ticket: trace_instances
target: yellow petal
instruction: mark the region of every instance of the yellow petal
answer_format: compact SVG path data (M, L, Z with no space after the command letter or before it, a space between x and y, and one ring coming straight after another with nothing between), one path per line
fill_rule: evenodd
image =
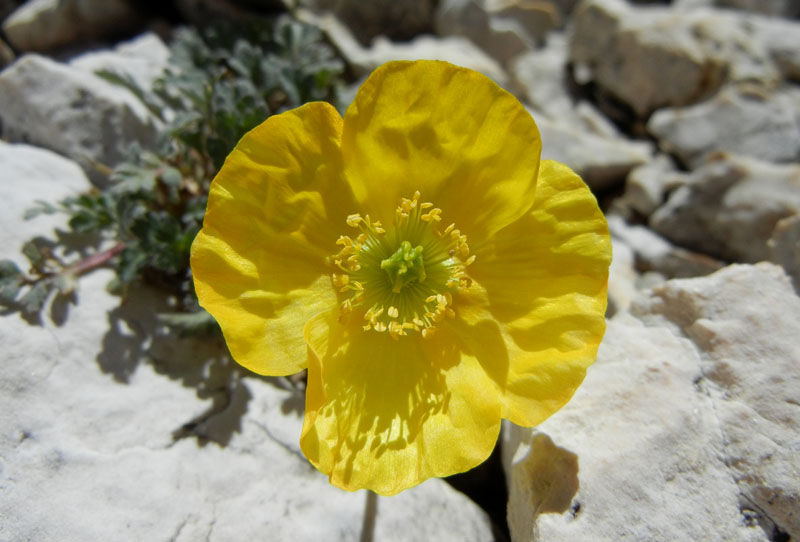
M423 340L417 335L392 339L387 333L365 332L357 328L344 328L330 316L313 318L306 328L310 351L306 414L301 443L304 454L319 470L329 475L331 483L348 490L367 488L383 495L392 495L432 477L445 476L473 468L490 456L499 432L501 407L498 394L485 394L492 384L475 358L458 350L452 337L444 335Z
M538 130L532 118L516 98L479 73L440 61L389 62L375 70L362 86L345 115L342 148L347 177L363 210L390 224L400 197L410 197L419 189L423 201L430 201L442 210L445 223L455 222L471 241L487 237L524 214L533 203L541 144Z
M611 257L611 245L607 225L593 195L580 178L565 166L554 161L543 161L540 171L535 204L531 212L499 232L494 238L473 249L478 258L469 271L476 283L456 301L459 318L453 324L456 333L467 348L478 348L487 341L485 319L500 322L506 343L507 371L496 367L489 372L504 397L504 416L517 424L529 426L540 423L566 403L584 378L586 369L594 360L605 329L608 268Z
M230 155L212 184L203 228L192 245L191 266L200 303L216 318L236 361L255 372L273 375L290 374L304 368L306 361L306 348L302 332L303 326L310 317L335 305L336 295L331 285L325 259L335 247L335 241L347 214L354 206L351 193L340 175L341 161L339 148L342 120L333 107L324 103L313 103L270 118L244 136Z

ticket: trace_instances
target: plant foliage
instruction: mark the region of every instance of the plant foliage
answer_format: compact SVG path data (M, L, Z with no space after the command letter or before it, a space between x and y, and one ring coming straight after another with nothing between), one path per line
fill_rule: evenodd
M215 329L212 318L199 307L192 284L189 257L191 243L202 225L209 185L230 151L244 134L270 116L310 101L323 100L335 103L338 78L344 67L315 29L284 16L269 24L255 23L246 28L221 25L201 31L190 29L177 30L173 41L169 66L151 89L143 89L128 75L110 72L97 72L102 78L130 89L164 125L156 150L131 149L127 159L110 171L109 187L66 199L56 204L41 202L26 214L27 219L42 213L67 213L70 232L96 241L90 256L67 264L57 257L58 243L33 240L22 249L31 266L26 273L10 260L0 261L0 305L30 315L38 314L53 293L72 294L78 276L100 265L112 265L117 274L110 288L121 293L132 283L140 281L164 288L174 301L175 313L160 316L165 324L185 332Z

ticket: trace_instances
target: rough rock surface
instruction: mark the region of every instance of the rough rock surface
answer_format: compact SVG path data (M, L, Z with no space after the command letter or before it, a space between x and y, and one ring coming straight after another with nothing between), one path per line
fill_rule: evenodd
M701 165L713 152L726 151L769 161L788 162L800 160L800 91L788 88L777 92L757 93L743 92L733 87L725 89L708 101L685 108L670 108L657 111L648 122L648 129L657 139L662 150L678 157L688 167L695 168Z
M513 427L503 444L510 489L509 520L514 541L620 540L625 539L659 541L688 540L765 541L799 537L800 484L798 459L800 418L800 350L795 339L800 331L800 302L780 268L770 264L731 266L705 278L668 281L634 304L634 317L624 313L610 322L598 359L572 401L533 432Z
M615 203L625 209L630 209L646 217L663 204L668 192L685 183L684 176L677 171L671 159L663 154L658 154L654 159L643 165L635 168L629 173L626 179L625 192L622 197Z
M56 326L47 315L40 326L31 326L14 314L1 316L0 339L4 353L0 391L0 535L1 541L128 540L224 541L268 538L278 540L316 541L456 539L483 542L492 538L485 514L473 503L440 480L432 480L398 496L369 503L365 492L349 493L336 489L301 456L298 443L302 422L302 395L277 381L247 376L232 379L219 363L220 347L163 335L152 316L159 299L145 290L123 303L103 290L112 272L98 270L81 280L78 305L69 306L70 318ZM18 255L18 246L42 226L44 235L57 217L45 217L19 226L19 214L36 200L58 198L89 186L78 166L48 151L4 143L0 145L0 236L0 258ZM202 398L195 386L210 379L212 386ZM188 428L203 439L179 438Z
M800 294L800 215L794 215L780 220L776 225L771 238L768 242L770 254L770 260L781 265L784 269L793 279L796 291Z
M542 158L556 160L566 164L579 173L588 185L595 190L602 190L623 182L627 174L635 167L647 163L652 153L652 148L648 143L630 141L620 137L611 137L592 134L588 130L566 123L552 120L535 115L542 139Z
M93 162L112 167L120 161L130 145L135 142L144 147L153 145L156 138L156 120L136 97L126 89L112 85L93 75L34 54L29 54L22 57L0 74L0 117L4 137L12 141L28 142L54 150L78 161L95 181L102 182L103 176L98 174Z
M318 16L308 11L301 11L298 15L305 21L318 26L322 29L358 77L364 77L383 63L394 60L436 59L448 61L454 64L470 68L480 72L502 85L506 82L507 76L498 63L465 38L455 36L440 38L426 35L420 36L408 43L392 42L382 36L374 40L371 47L365 48L355 40L351 32L334 17L327 15Z
M365 2L358 0L284 0L284 3L291 4L313 12L319 15L330 14L334 16L351 30L362 45L369 45L372 40L379 36L385 36L393 40L408 40L420 34L432 32L434 13L436 4L436 0L419 0L411 2L398 2L394 0L372 0Z
M162 75L168 64L169 56L169 49L157 35L149 32L128 41L121 43L112 49L94 52L85 53L70 60L69 65L87 72L92 73L102 70L116 73L129 77L143 89L149 89L157 78Z
M613 237L632 249L635 255L636 269L641 272L652 271L656 272L667 278L683 278L707 275L723 267L723 263L704 254L692 252L682 248L674 246L658 234L643 226L627 224L620 215L607 215L609 228Z
M650 216L650 225L654 230L677 244L730 261L758 262L769 258L768 240L773 236L778 221L789 216L800 214L800 165L778 165L751 159L721 155L717 159L692 173L687 179L687 183L673 192L665 204Z
M570 43L570 59L580 67L579 72L586 74L581 82L594 81L612 95L629 105L638 116L645 117L655 109L670 105L683 105L696 102L710 95L723 80L725 64L710 46L696 36L689 25L664 9L633 9L621 0L587 0L576 9Z
M437 33L444 36L462 36L467 38L502 64L506 64L513 57L533 48L543 40L548 31L557 25L558 17L554 6L545 2L530 3L513 0L445 0L437 6L435 24Z
M133 4L125 0L31 0L20 7L5 20L2 27L11 44L18 50L28 52L41 52L50 51L63 46L112 36L131 31L141 25L142 21L138 11Z

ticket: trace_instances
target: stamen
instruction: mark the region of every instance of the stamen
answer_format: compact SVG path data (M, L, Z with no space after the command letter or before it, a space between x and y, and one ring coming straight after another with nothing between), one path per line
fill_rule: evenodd
M468 288L472 282L466 275L466 268L475 261L475 256L470 254L467 237L452 223L442 230L438 228L443 212L432 203L420 201L421 195L417 190L411 198L402 198L395 212L394 224L385 228L379 220L372 220L369 215L353 214L346 216L347 225L361 230L357 236L341 235L336 242L340 252L328 258L338 270L332 274L332 284L344 298L341 303L340 321L344 322L349 313L361 311L364 331L387 332L396 341L412 332L419 332L423 338L432 337L437 325L445 319L455 317L453 293L462 288Z

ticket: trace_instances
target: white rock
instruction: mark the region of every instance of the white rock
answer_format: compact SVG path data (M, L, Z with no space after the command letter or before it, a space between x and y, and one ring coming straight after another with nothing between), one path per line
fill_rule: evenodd
M770 261L774 262L782 266L784 269L793 279L796 291L800 292L800 215L793 215L778 221L772 235L768 242Z
M612 236L613 256L609 270L608 291L608 303L607 316L611 317L618 313L627 311L638 291L637 286L639 275L635 267L635 255L633 249L626 243Z
M2 122L3 136L13 141L28 142L54 150L78 161L94 181L102 182L104 178L93 165L93 161L112 168L120 161L131 144L137 142L144 147L153 146L157 132L157 121L134 95L126 89L111 84L93 75L34 54L29 54L22 57L0 74L0 118Z
M661 150L675 155L685 164L693 168L702 164L712 152L723 151L778 162L788 162L800 160L800 126L796 120L800 92L790 89L764 95L739 92L736 88L727 88L709 101L685 108L666 109L656 112L648 123L648 129L658 140Z
M796 1L790 0L715 0L716 5L723 7L727 7L745 10L759 13L767 15L794 17L800 15L800 6Z
M722 455L743 496L743 504L761 515L768 533L782 532L793 539L800 536L800 432L800 347L797 340L800 330L800 299L795 295L788 278L777 265L762 263L755 266L731 266L703 279L670 281L632 310L650 323L669 323L681 330L700 351L702 375L699 385L711 398L723 439Z
M652 146L647 143L630 141L621 137L606 137L593 134L581 127L565 122L555 121L532 112L540 131L542 140L542 158L556 160L566 164L576 171L592 189L602 190L622 182L630 170L649 161L652 154Z
M142 23L141 16L131 3L124 0L32 0L22 5L3 22L2 28L11 44L18 50L27 52L36 51L49 51L74 43L112 36L119 33L132 30Z
M85 53L70 60L69 65L92 74L101 70L112 72L130 77L144 90L149 90L156 79L161 76L168 64L170 53L169 49L155 33L148 32L126 42L121 43L112 50L108 50Z
M769 540L759 528L745 525L739 508L737 487L720 455L725 446L710 398L696 390L694 382L700 375L700 359L692 344L664 328L646 328L631 316L610 321L597 360L571 402L535 430L516 428L506 432L504 454L509 490L509 525L514 542L530 542L646 540L653 542L671 542L677 540L723 540L731 542L765 542Z
M365 518L367 494L337 490L299 454L298 442L302 424L302 395L275 385L280 382L244 376L220 365L221 345L179 339L162 331L152 316L165 301L152 291L135 292L123 305L103 289L112 272L101 269L81 280L77 301L63 325L55 325L46 316L41 326L30 326L15 314L0 317L0 348L3 352L0 384L0 539L12 541L159 540L226 542L240 540L352 541L362 538L362 526L374 523L372 539L406 541L454 539L481 542L492 538L486 514L441 480L431 480L394 498L377 498L374 517ZM85 190L90 186L79 166L48 151L0 142L0 259L18 256L19 246L35 234L45 234L64 217L45 216L26 223L19 222L20 214L38 199L50 201ZM203 445L193 438L173 439L188 422L209 442ZM202 399L194 388L206 383Z
M558 22L557 9L549 2L528 3L517 0L446 0L437 7L435 18L436 33L443 36L464 36L503 65L515 56L534 47L543 40L548 31L556 26Z
M644 216L648 216L663 204L668 191L676 188L685 182L669 157L659 154L651 161L632 170L626 178L625 192L622 197L620 203L623 207L632 209Z
M756 262L769 258L768 243L780 219L800 213L800 165L778 165L751 159L721 155L716 160L697 170L687 178L687 184L674 191L665 204L650 216L650 225L658 233L678 244L726 260Z
M566 116L573 117L575 104L568 90L567 57L567 47L564 35L554 33L550 35L545 46L540 49L530 51L518 56L512 61L509 67L513 87L524 100L536 109L545 113L554 118Z
M510 487L509 518L514 541L633 540L665 541L682 540L765 541L798 537L800 446L800 350L796 338L800 330L800 300L779 268L768 263L755 266L731 266L705 278L672 280L634 302L634 315L622 314L610 322L597 360L571 402L533 432L513 427L504 439L504 460Z
M357 77L365 76L383 63L393 60L409 60L432 59L443 60L478 71L489 77L502 86L506 84L507 76L498 63L481 51L467 39L455 36L440 38L427 35L420 36L407 43L395 43L381 37L374 40L372 46L368 48L361 46L348 29L334 17L329 15L317 15L305 10L300 10L297 14L301 20L317 26L325 33L345 60L350 66Z
M85 174L75 162L47 150L23 144L10 144L0 140L0 189L4 195L0 200L0 249L3 253L0 259L12 259L23 272L29 266L29 262L21 255L20 250L23 244L37 235L50 231L55 228L64 226L64 218L58 215L43 215L33 220L24 220L24 215L27 210L33 207L36 200L42 200L53 204L61 199L88 191L91 186Z
M632 249L636 257L636 266L639 271L654 271L668 278L681 278L707 275L723 267L722 263L708 256L696 253L674 246L665 239L646 227L627 224L620 215L610 215L607 217L612 236L624 243Z
M576 9L570 43L570 59L591 79L618 99L628 104L638 116L644 117L659 107L693 103L711 94L723 80L725 64L710 45L698 37L683 19L666 9L647 8L633 9L621 0L587 0Z
M408 40L420 34L432 32L436 0L418 0L411 2L398 2L394 0L371 0L367 2L359 0L283 0L283 3L293 10L300 8L318 15L332 15L349 28L361 44L367 45L377 36L385 36L392 40Z

